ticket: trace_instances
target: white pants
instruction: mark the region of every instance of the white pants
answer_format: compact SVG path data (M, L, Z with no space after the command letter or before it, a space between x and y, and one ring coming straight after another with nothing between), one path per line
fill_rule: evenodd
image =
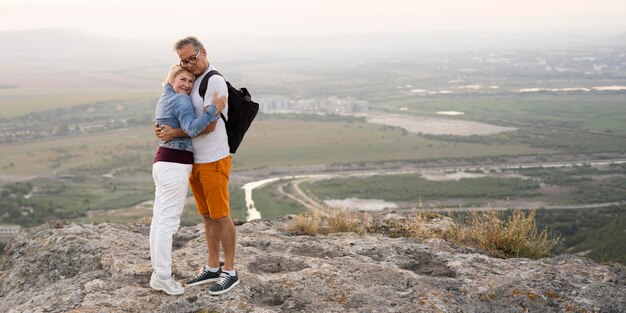
M156 187L152 221L150 229L150 250L152 266L158 275L164 277L171 277L171 261L173 234L178 230L180 223L180 218L183 212L185 199L187 196L189 181L189 176L193 165L168 162L157 162L153 164L153 177Z

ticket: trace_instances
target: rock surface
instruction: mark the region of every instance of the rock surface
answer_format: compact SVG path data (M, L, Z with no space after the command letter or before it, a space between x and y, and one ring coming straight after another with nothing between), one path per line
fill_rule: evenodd
M0 259L0 312L607 312L626 312L626 291L624 267L619 265L603 265L567 254L541 260L492 258L472 249L454 246L441 239L390 238L379 234L360 235L352 233L331 234L326 236L293 236L281 229L291 220L285 218L272 221L258 221L238 226L237 267L242 283L229 293L215 297L208 295L207 285L188 287L182 296L170 296L150 289L148 283L151 272L148 241L149 227L145 222L132 225L107 224L91 225L44 225L27 230L11 242ZM179 280L193 277L207 258L203 226L181 228L175 237L173 272Z

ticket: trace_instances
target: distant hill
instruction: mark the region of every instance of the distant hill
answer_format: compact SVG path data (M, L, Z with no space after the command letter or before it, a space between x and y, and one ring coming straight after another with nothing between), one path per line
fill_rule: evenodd
M137 79L161 80L170 64L179 61L172 49L172 39L127 39L101 36L75 30L54 28L28 30L0 32L0 64L4 69L0 76L0 85L9 85L51 88L57 88L62 85L116 88L119 83ZM513 49L540 50L549 50L586 47L596 48L599 38L573 34L558 34L438 31L431 32L362 34L352 34L328 36L274 37L199 37L205 45L211 61L226 68L245 60L254 60L262 62L297 59L315 62L332 58L366 59L371 58L383 60L407 56L420 59L434 55L454 55L465 51ZM153 86L147 80L145 86Z
M76 30L51 28L0 32L0 64L24 62L48 63L61 62L89 62L97 60L110 59L124 63L125 57L129 63L141 64L146 61L162 60L175 58L168 45L164 43L124 39L95 35Z
M107 48L113 45L118 49L120 46L119 42L110 38L90 34L76 30L52 28L46 28L42 29L38 29L18 31L8 31L0 32L0 53L7 54L23 54L28 51L30 55L42 55L42 53L53 53L62 51L77 50L78 52L93 51L99 48Z
M252 37L199 37L206 45L210 55L219 59L230 58L248 58L287 57L305 58L350 55L356 54L361 56L409 52L443 53L482 49L558 49L585 46L594 46L603 38L569 33L551 34L539 33L464 32L451 31L431 31L427 32L334 35L330 36ZM47 28L29 30L0 32L0 54L1 62L21 60L40 60L46 58L56 58L67 59L88 57L93 58L129 58L136 62L158 59L170 60L174 58L171 46L173 42L142 39L125 39L101 36L70 29ZM626 42L626 33L618 35L609 41Z
M385 56L409 53L414 54L448 54L474 50L512 50L516 49L535 50L547 50L575 48L587 46L593 47L598 38L592 36L566 33L560 34L526 33L474 32L443 31L431 31L427 32L360 34L351 34L327 36L279 37L252 37L220 41L228 50L238 54L244 53L249 57L270 57L285 56L301 58L321 58L339 56Z
M626 46L626 32L625 32L615 36L611 37L603 41L607 44L609 45L613 45Z

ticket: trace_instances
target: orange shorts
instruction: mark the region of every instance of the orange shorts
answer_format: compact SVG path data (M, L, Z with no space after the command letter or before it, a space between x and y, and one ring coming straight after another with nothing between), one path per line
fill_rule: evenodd
M208 214L211 219L216 219L228 216L230 215L228 182L232 163L232 157L228 156L220 160L209 163L194 163L192 171L189 180L199 214L203 215Z

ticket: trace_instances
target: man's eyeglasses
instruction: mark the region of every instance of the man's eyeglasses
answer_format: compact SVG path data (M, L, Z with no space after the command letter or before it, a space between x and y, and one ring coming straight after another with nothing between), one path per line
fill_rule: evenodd
M196 54L196 55L189 58L185 60L181 60L180 62L180 66L185 67L189 65L192 65L196 63L197 62L197 58L202 50L201 48Z

